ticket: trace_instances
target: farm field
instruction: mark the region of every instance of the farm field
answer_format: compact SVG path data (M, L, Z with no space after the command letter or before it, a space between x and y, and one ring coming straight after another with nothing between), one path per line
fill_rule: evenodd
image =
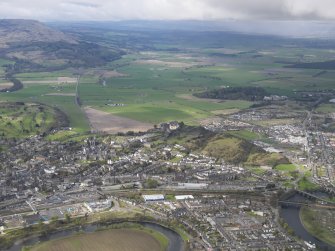
M317 112L322 113L334 113L335 111L335 104L323 104L319 106L316 110Z
M129 131L136 131L134 132L142 131L146 131L154 127L153 125L135 120L127 118L116 116L112 114L94 109L87 106L84 110L91 125L91 128L95 131L113 133L115 134L119 132L123 132L125 133Z
M89 251L94 250L105 251L149 251L161 251L165 249L160 243L160 241L155 238L155 236L150 234L145 231L138 230L124 229L115 229L113 230L99 231L94 233L88 234L84 234L62 239L58 240L55 240L43 243L32 248L31 251Z
M2 80L0 80L0 91L7 89L13 86L13 83L6 81L8 82L6 82Z
M213 57L212 52L204 51L197 53L190 50L189 54L158 52L151 52L128 55L117 61L113 62L109 66L111 70L116 70L123 75L105 79L104 85L100 83L97 77L91 76L85 81L81 83L79 88L81 100L85 105L120 116L144 122L156 124L173 120L182 120L187 124L196 125L206 118L222 114L231 110L239 110L248 108L254 103L242 100L230 100L222 101L196 98L192 95L209 89L219 88L223 86L259 86L274 94L292 96L294 90L313 90L317 88L328 88L332 83L331 77L334 73L330 71L313 78L321 70L283 68L283 64L276 63L277 57L284 57L284 53L280 51L275 52L275 55L253 58L257 52L250 54L237 54L235 58ZM249 64L252 58L254 64Z
M76 103L75 100L76 84L73 79L75 78L70 71L59 72L19 74L17 77L23 82L24 88L15 92L7 93L0 93L0 101L13 102L21 101L19 102L40 103L45 104L51 107L54 107L60 110L67 115L67 119L69 120L69 126L73 128L78 132L82 132L89 131L89 124L84 114ZM68 82L62 81L64 77L67 77Z
M276 41L268 40L259 44L259 40L255 41L250 38L250 45L236 43L219 35L214 38L209 36L198 41L186 33L182 35L180 42L172 38L167 39L163 36L153 37L144 33L143 41L130 42L128 53L121 58L99 67L83 69L70 68L56 71L31 72L16 74L16 78L23 82L24 88L16 92L10 93L0 93L0 101L20 101L42 103L59 108L68 116L69 126L78 132L84 132L101 128L109 128L109 125L91 126L100 123L101 118L97 116L87 116L84 110L88 107L114 116L126 118L135 122L153 125L176 120L191 125L199 125L206 119L239 111L250 108L254 103L246 100L215 100L196 98L194 94L225 87L261 87L271 94L292 97L301 91L318 91L333 88L335 73L335 69L309 68L291 68L296 62L305 63L321 62L332 59L333 52L323 48L285 46L293 41L282 41L280 47ZM113 33L107 31L103 38L105 43L115 44L119 39L123 40L128 31ZM277 120L275 121L260 121L260 125L271 125L275 123L291 123L291 121ZM317 111L322 112L328 112L333 110L333 106L324 103ZM80 75L80 81L77 90L75 78ZM10 84L5 80L1 80L0 87ZM150 44L150 49L142 49L143 44ZM0 60L0 66L11 62ZM78 95L79 107L76 101L76 91Z

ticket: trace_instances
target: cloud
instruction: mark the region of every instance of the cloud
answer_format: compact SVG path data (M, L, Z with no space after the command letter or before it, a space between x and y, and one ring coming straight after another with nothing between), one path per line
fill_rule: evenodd
M71 5L82 7L94 8L98 8L100 5L94 3L82 2L78 2L72 1L74 2L65 2L65 6L66 4Z
M140 19L153 20L157 19L162 20L183 20L187 19L206 20L243 19L241 20L257 19L280 20L335 20L335 0L61 0L57 1L53 0L0 0L0 16L4 18L24 18L46 20L119 20Z
M238 14L243 17L241 18L248 19L282 19L286 20L299 19L335 19L335 2L332 0L253 0L249 1L237 0L208 0L208 4L215 6L219 10L228 10L233 14L231 15Z

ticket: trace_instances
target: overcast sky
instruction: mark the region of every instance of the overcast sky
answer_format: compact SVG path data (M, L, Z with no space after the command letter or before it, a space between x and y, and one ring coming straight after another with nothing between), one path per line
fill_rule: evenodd
M217 20L234 19L241 20L256 19L279 20L335 20L335 0L0 0L0 18L19 18L36 19L45 21L52 20L131 20L137 19L148 20L183 20L187 19L206 20Z

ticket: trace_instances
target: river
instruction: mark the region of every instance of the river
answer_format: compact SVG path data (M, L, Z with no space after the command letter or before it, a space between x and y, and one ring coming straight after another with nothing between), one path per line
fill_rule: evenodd
M294 231L297 236L306 241L315 244L318 249L323 250L335 250L335 247L332 246L324 242L310 234L304 227L300 219L300 207L294 206L282 206L280 215L286 222ZM308 199L298 194L294 194L294 195L287 199L287 201L294 201L296 202L307 201Z
M81 227L77 227L66 230L56 231L58 232L51 233L46 236L31 237L24 240L20 240L15 243L11 248L5 251L20 251L25 246L29 246L34 245L40 242L64 238L79 233L92 233L96 231L100 226L99 224L90 224ZM146 222L137 222L145 227L150 228L161 233L167 237L169 241L169 245L167 251L182 251L184 248L184 243L180 235L174 231L168 228L158 224ZM115 224L114 222L109 225ZM107 226L104 223L103 226Z

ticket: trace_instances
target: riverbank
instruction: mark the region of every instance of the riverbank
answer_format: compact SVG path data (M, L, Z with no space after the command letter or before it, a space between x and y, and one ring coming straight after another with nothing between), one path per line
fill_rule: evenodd
M5 230L4 234L0 235L0 250L9 250L14 251L22 249L12 249L11 247L27 241L27 246L32 244L30 240L43 240L47 237L61 232L65 233L75 231L80 231L77 229L86 229L93 225L97 225L100 227L108 227L113 224L120 224L125 222L138 223L142 223L147 222L153 224L158 224L161 228L168 229L167 233L170 237L177 236L174 241L179 242L180 246L185 246L187 241L183 240L178 230L182 231L179 227L162 219L158 219L147 213L145 216L141 210L127 210L123 209L122 211L116 210L106 211L89 215L81 216L73 218L68 215L63 219L54 218L46 222L41 221L36 224L30 225L23 228ZM65 237L62 235L57 238ZM64 235L68 237L68 234ZM178 248L173 250L179 250Z
M334 250L334 246L324 241L311 233L307 229L303 224L300 216L301 206L296 204L282 204L280 210L280 216L286 224L289 229L290 229L291 235L296 236L308 243L315 244L317 249L324 250ZM285 202L291 202L310 203L309 199L297 193L291 193L289 197L285 198Z
M76 250L88 251L92 250L111 251L125 250L134 251L144 251L148 250L159 251L166 251L169 244L169 239L159 232L149 227L143 227L142 225L133 223L124 223L122 224L117 224L107 227L97 228L95 232L90 232L86 233L82 230L78 233L63 238L51 240L37 244L30 248L22 248L25 250L37 251L46 250L77 251Z
M2 249L0 250L13 251L30 250L35 251L39 251L41 244L43 248L47 246L54 247L63 246L64 243L69 247L66 251L79 250L71 248L71 243L75 242L76 243L85 246L89 248L93 245L98 245L100 243L92 240L93 243L87 243L85 238L81 237L86 234L99 234L97 233L113 230L129 230L142 232L142 234L149 236L158 243L160 248L159 251L183 251L185 246L181 236L174 231L166 227L156 223L150 222L120 222L116 223L112 222L105 222L103 223L86 224L86 225L69 228L49 233L45 235L36 236L36 235L28 237L22 240L18 241L8 249ZM113 238L107 238L106 234L102 236L104 245L107 245ZM131 248L133 244L131 243L123 243L118 242L119 246L123 244L129 246L129 250L133 250L137 251L137 249ZM131 242L134 240L128 236L126 241ZM100 250L100 248L95 247L87 250ZM147 248L146 250L157 250L155 249ZM56 248L57 251L63 249ZM128 249L120 249L124 251ZM54 250L52 247L50 250ZM139 251L143 251L140 248Z
M335 211L321 209L317 209L302 207L300 210L300 219L304 227L310 234L327 243L334 246L335 250L335 232L334 228L335 224Z

